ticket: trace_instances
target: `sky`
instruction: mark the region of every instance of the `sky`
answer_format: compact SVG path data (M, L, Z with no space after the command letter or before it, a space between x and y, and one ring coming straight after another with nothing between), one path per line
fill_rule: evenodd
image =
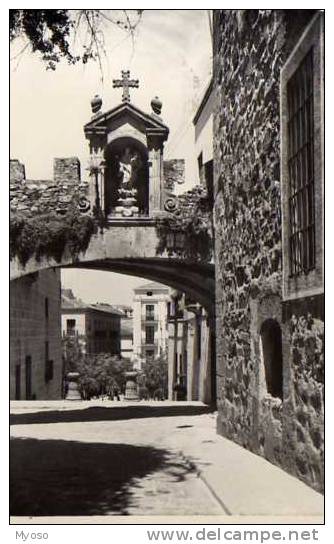
M144 111L151 112L150 101L156 94L162 101L162 118L170 129L169 140L165 147L165 158L185 158L187 185L192 185L198 179L194 146L193 115L211 75L211 46L208 16L206 10L145 10L137 32L134 47L127 34L108 23L104 31L107 56L103 63L104 78L101 82L101 74L97 63L92 62L70 66L63 62L57 66L56 71L46 70L38 56L27 53L12 61L11 84L11 158L16 158L25 164L27 179L52 179L53 157L78 156L81 162L83 177L88 160L88 143L84 136L83 125L91 119L90 99L97 93L103 98L102 110L106 111L121 102L121 89L112 89L112 78L119 78L122 69L130 69L132 77L139 79L139 89L131 89L131 101ZM12 58L22 45L17 41Z
M130 90L132 103L150 113L150 100L157 95L163 102L161 117L170 129L169 139L165 147L165 158L184 158L186 162L186 183L177 190L182 192L198 182L198 177L194 141L194 130L192 119L211 76L212 64L212 50L208 14L207 10L144 10L141 22L137 29L134 46L125 33L107 22L104 31L107 58L103 60L103 82L98 65L92 62L85 65L68 66L65 62L60 63L55 71L46 70L39 57L26 52L11 61L10 86L10 156L24 162L28 179L49 179L53 177L53 157L77 156L80 160L82 176L85 180L88 157L88 143L84 138L83 125L91 119L90 99L97 93L103 98L102 111L107 111L121 102L121 90L112 88L112 79L120 77L121 70L130 69L131 77L139 79L139 89ZM71 269L62 271L62 283L64 287L73 289L75 295L88 302L130 303L132 299L132 289L147 280L111 273ZM15 57L22 46L18 41L11 52L11 58Z

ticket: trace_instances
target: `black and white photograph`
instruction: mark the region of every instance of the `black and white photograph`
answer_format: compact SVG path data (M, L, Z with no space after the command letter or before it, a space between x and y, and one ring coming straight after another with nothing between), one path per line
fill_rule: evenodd
M9 9L10 66L9 303L10 478L9 511L11 525L48 524L213 524L222 528L230 524L291 524L320 525L324 523L324 55L325 9ZM147 538L158 542L170 539L161 534ZM188 540L203 540L194 528Z

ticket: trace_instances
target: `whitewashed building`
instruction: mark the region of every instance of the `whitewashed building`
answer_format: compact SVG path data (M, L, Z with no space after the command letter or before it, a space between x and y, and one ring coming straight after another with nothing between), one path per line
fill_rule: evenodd
M168 305L170 302L170 288L155 282L151 282L134 289L133 310L133 327L134 349L134 364L136 368L141 368L143 362L149 359L154 359L161 356L167 355L168 337Z

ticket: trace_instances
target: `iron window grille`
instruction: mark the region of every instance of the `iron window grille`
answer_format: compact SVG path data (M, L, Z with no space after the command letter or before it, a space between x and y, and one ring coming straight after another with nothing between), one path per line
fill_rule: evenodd
M314 190L314 118L313 89L313 48L311 48L287 83L288 113L288 160L289 182L289 236L290 276L297 276L303 273L307 273L315 267L315 213Z

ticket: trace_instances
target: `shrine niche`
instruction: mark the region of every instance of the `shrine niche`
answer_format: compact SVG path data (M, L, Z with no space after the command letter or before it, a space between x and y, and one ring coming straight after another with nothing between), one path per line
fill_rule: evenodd
M167 196L163 172L163 152L164 142L168 139L169 130L160 117L162 104L156 96L151 102L152 113L146 113L131 103L129 89L139 87L139 82L130 78L130 71L122 71L122 79L114 80L114 86L123 88L122 102L112 109L102 113L102 99L96 95L92 100L91 105L93 114L90 122L85 125L84 130L90 146L90 199L92 207L99 210L108 222L123 220L151 220L159 213L166 209L165 204Z
M124 217L149 216L149 178L148 151L141 143L132 138L124 137L116 140L107 146L104 153L105 165L104 187L105 201L105 213L107 217Z

